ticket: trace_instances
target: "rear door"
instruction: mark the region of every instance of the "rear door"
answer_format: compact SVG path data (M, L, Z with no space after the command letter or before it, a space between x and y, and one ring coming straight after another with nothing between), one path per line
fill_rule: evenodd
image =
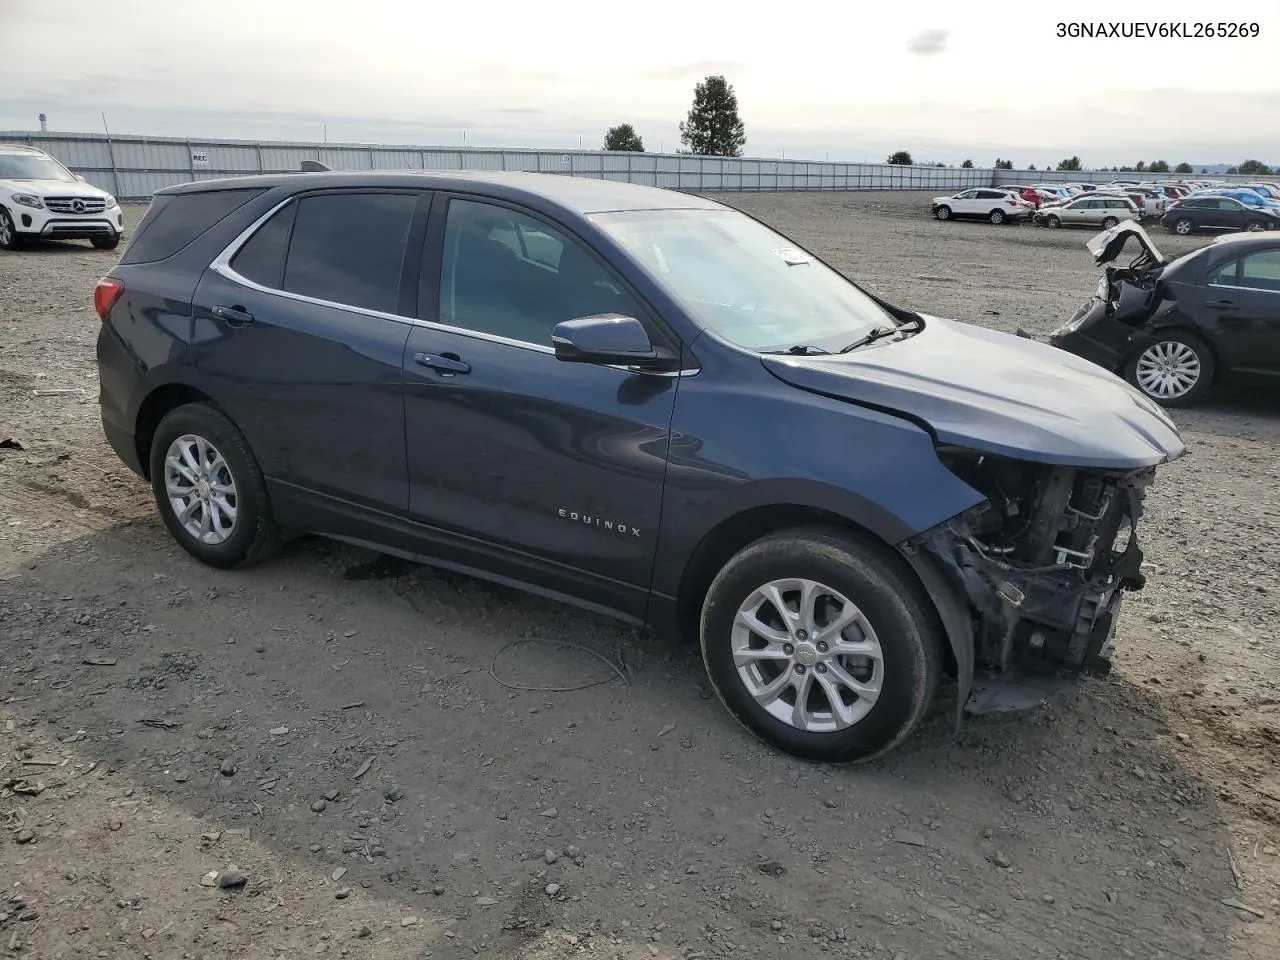
M419 191L354 190L310 193L292 198L260 221L218 258L200 281L194 300L194 343L197 367L233 420L242 428L273 487L282 522L289 522L289 511L304 506L345 510L348 503L403 515L408 503L408 473L405 458L402 371L404 350L415 312L419 258L405 256L415 235L419 248L425 228L428 195ZM299 524L313 528L325 526L310 517Z
M1205 307L1221 332L1228 365L1238 370L1280 376L1280 247L1250 252L1215 269L1207 279Z
M411 516L435 542L435 555L639 618L644 617L660 518L670 427L680 377L556 359L551 330L560 321L612 312L643 320L655 342L679 350L679 344L612 268L567 228L519 207L475 197L441 196L433 210L424 259L419 325L412 329L405 357L406 411Z

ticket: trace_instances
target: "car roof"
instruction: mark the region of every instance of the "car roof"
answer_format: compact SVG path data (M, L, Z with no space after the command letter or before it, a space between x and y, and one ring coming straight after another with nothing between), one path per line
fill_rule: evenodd
M1227 234L1216 237L1211 243L1212 247L1223 244L1264 247L1280 245L1280 238L1272 235L1243 232Z
M0 142L0 153L15 153L28 154L45 155L44 151L32 146L5 142Z
M484 171L403 171L339 172L335 171L258 175L192 182L163 188L155 192L157 196L228 189L289 187L297 191L325 188L393 187L473 192L479 187L489 188L482 192L512 200L533 199L547 201L583 214L630 210L667 209L730 209L723 204L700 196L632 183L548 173Z

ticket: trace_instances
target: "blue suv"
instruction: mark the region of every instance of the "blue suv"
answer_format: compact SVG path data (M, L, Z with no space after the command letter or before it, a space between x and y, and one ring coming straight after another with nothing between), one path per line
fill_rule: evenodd
M95 289L103 430L121 460L150 482L169 532L198 561L229 568L267 559L289 532L309 532L526 589L699 642L712 685L732 714L760 738L801 758L860 761L888 752L918 727L946 674L959 684L958 715L1033 705L1064 684L1108 670L1116 616L1125 593L1144 585L1136 526L1155 467L1185 452L1177 431L1158 406L1100 367L1042 344L903 309L874 296L763 223L715 200L636 185L538 174L308 172L187 184L159 190L120 262Z

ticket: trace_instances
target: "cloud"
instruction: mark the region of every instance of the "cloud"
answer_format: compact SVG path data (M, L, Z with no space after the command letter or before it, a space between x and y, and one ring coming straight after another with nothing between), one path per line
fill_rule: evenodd
M933 28L925 30L911 38L908 42L907 47L908 52L922 56L931 56L939 54L945 51L950 31Z

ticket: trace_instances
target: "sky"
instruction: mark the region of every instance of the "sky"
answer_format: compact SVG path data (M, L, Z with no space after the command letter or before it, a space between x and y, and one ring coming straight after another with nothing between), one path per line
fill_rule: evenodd
M1088 168L1156 160L1199 164L1280 159L1280 1L1240 0L1221 5L1175 0L1131 5L1085 0L1047 5L915 0L908 5L822 0L753 7L652 0L642 4L587 0L494 0L447 4L395 0L0 0L5 55L0 58L0 130L34 130L43 111L52 131L103 131L103 114L112 133L197 137L450 145L600 148L607 127L630 121L651 151L675 152L696 82L721 73L734 88L747 132L746 156L879 162L900 148L922 161L989 166L998 157L1040 167L1077 154ZM1249 38L1057 37L1060 22L1130 23L1194 25L1215 16L1260 27Z

